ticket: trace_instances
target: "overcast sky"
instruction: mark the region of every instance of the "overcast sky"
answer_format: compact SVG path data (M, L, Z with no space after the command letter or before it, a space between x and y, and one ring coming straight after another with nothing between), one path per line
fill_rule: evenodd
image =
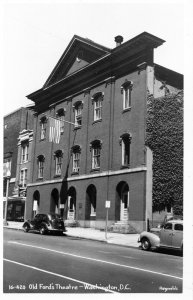
M4 101L3 116L20 107L31 103L25 96L31 93L42 87L48 77L73 36L75 34L88 38L107 47L114 48L115 46L114 37L119 34L123 36L125 42L144 31L146 31L166 41L163 45L155 49L154 62L180 73L184 73L183 51L184 45L184 9L182 1L160 1L151 3L147 1L133 2L129 1L110 1L86 2L82 1L58 2L38 1L38 3L28 1L23 3L6 1L3 7L3 84L4 91L3 96Z

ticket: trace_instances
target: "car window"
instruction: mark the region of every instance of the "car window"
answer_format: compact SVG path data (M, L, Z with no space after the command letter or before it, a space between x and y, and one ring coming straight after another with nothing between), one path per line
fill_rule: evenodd
M167 223L164 225L164 229L169 230L173 229L172 228L172 223Z
M47 215L42 215L42 221L48 221L48 219Z
M42 221L43 220L43 216L45 215L40 214L39 217L39 221Z
M34 219L37 220L39 220L40 216L41 215L37 214Z
M61 219L60 215L58 214L50 214L50 216L49 216L51 220L60 219Z
M175 224L174 229L179 231L183 231L183 225L181 224Z

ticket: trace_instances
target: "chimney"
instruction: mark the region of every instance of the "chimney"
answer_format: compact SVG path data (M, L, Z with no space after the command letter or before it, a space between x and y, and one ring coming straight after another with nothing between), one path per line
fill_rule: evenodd
M120 46L123 41L123 37L120 35L119 35L115 37L116 47Z

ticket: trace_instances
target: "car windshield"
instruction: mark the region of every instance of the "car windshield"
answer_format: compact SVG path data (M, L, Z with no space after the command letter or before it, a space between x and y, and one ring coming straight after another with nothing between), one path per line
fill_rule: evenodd
M61 216L58 214L49 214L49 218L50 220L61 219Z

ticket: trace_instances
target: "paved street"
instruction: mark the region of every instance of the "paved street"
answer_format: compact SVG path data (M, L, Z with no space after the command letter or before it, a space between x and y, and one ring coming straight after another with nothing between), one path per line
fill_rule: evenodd
M113 245L72 237L47 235L43 236L35 233L26 233L19 231L8 229L4 229L4 293L60 293L119 293L180 293L182 290L182 265L183 261L182 257L174 253L159 252L144 252L137 248L130 248Z

